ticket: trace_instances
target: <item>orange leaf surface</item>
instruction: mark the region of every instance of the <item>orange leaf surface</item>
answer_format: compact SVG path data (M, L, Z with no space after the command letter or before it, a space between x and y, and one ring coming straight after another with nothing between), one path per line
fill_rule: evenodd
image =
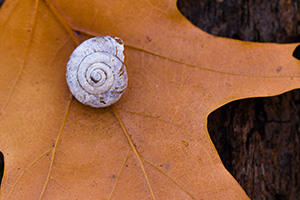
M133 0L95 1L85 2L77 0L6 0L0 11L0 68L1 72L0 87L0 146L5 158L5 170L1 190L1 199L181 199L248 199L247 195L224 167L210 139L207 129L207 117L212 111L230 101L243 98L276 95L300 87L300 62L291 55L298 44L265 44L246 42L216 37L208 34L195 27L178 11L175 0L156 0L137 1ZM73 49L81 42L90 36L111 35L121 37L125 43L125 63L128 71L129 85L123 97L113 106L102 109L91 108L81 104L70 95L65 79L65 70L68 59Z

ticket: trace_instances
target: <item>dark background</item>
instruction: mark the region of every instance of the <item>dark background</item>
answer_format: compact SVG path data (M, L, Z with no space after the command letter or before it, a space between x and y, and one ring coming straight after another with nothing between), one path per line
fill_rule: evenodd
M246 99L232 102L218 109L209 115L208 122L208 130L213 141L226 168L233 175L249 196L252 199L296 200L300 199L300 116L300 90L294 90L275 97ZM195 0L179 0L177 4L180 11L195 25L205 31L214 35L248 41L261 42L272 42L281 43L300 42L300 0ZM294 52L294 57L300 58L300 47Z
M259 199L292 200L300 199L300 109L300 90L295 90L278 96L266 98L258 98L241 100L230 103L214 111L208 118L208 130L226 168L236 179L244 189L251 199ZM203 30L214 35L248 41L263 42L275 42L279 43L300 42L300 0L184 0L178 0L178 8L191 22ZM4 165L2 153L0 151L0 183L2 177ZM300 58L300 46L293 56ZM4 1L0 0L0 8Z

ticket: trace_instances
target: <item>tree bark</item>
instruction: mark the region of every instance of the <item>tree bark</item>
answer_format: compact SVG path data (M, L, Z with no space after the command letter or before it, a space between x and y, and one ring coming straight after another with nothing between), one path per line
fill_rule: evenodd
M300 90L296 90L274 97L246 99L232 102L218 109L208 116L208 130L213 141L225 166L244 189L251 199L271 199L282 200L287 199L292 200L300 198L300 102ZM194 24L203 30L215 35L248 41L285 43L290 42L300 42L300 0L274 0L270 1L264 0L259 1L249 0L179 0L177 4L180 11Z

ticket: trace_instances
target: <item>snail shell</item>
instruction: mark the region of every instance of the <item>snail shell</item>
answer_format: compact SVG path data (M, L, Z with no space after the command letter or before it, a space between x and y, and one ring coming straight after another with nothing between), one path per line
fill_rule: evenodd
M71 55L67 64L66 75L67 84L71 92L77 100L86 105L94 107L106 107L116 102L125 91L128 82L128 78L125 65L124 64L124 53L123 55L124 47L123 42L120 38L108 36L101 36L86 40L75 49Z

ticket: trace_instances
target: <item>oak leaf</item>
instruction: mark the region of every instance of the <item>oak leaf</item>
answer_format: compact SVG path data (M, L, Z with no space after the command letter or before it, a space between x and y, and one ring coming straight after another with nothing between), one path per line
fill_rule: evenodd
M215 109L231 101L243 98L276 95L300 87L300 62L291 55L298 44L265 44L239 41L212 36L195 27L178 11L175 0L153 0L141 1L125 0L84 2L77 0L7 0L0 11L0 68L1 72L0 87L0 146L5 158L5 169L1 192L1 199L248 199L247 195L224 167L210 138L207 129L207 116ZM112 35L122 38L125 43L125 62L129 77L129 86L123 97L113 106L103 109L90 108L79 103L71 95L65 82L65 67L72 50L85 39L102 35Z

